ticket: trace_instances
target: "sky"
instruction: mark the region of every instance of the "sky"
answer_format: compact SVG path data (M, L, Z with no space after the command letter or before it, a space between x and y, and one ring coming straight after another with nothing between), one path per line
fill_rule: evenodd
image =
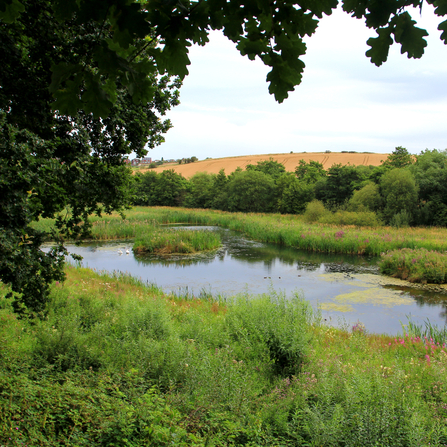
M439 38L440 33L436 28L441 19L437 18L425 3L421 17L419 10L410 11L412 16L429 33L425 53L421 59L410 59L400 53L400 46L393 45L387 61L380 67L374 66L364 54L368 50L367 39L376 36L375 31L367 29L363 21L352 18L341 10L322 18L314 36L306 38L307 52L303 59L306 65L302 82L281 105L268 92L268 85L265 79L269 70L260 60L252 61L240 55L234 44L217 31L211 33L209 43L203 47L191 46L189 72L180 91L181 104L166 114L174 126L165 136L166 142L147 154L154 159L173 159L195 156L201 159L245 155L301 152L348 151L390 153L398 146L404 146L410 153L417 154L426 149L447 149L447 48Z

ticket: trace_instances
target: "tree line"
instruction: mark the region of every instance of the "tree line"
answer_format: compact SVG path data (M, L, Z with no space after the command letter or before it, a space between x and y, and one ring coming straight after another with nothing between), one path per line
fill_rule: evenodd
M318 161L300 161L294 172L286 172L284 165L271 159L254 165L247 165L245 171L240 168L227 176L223 169L217 174L198 172L188 180L171 169L158 173L151 171L144 174L138 172L134 180L133 190L134 204L146 206L179 206L195 208L208 208L236 212L278 212L284 214L301 214L308 210L336 213L341 211L373 214L378 219L370 221L397 226L413 225L436 226L447 226L447 150L426 150L413 157L404 147L397 147L380 166L359 166L335 164L326 170Z

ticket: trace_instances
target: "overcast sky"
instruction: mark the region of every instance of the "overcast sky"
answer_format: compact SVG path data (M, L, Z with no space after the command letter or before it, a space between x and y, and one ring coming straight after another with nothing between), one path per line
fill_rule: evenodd
M180 104L168 114L174 126L166 135L166 142L147 154L155 160L196 156L200 159L242 155L293 152L351 151L389 153L397 146L404 146L412 153L419 153L426 148L447 149L447 48L439 39L440 32L435 28L440 21L425 3L422 18L417 10L411 14L430 34L424 56L418 61L400 54L400 47L393 45L387 62L380 67L373 66L365 55L367 38L376 36L375 32L367 29L362 21L351 18L345 13L338 11L322 20L315 34L306 40L308 49L303 59L306 65L302 81L282 104L277 104L268 91L268 85L265 80L268 70L259 60L251 61L239 54L234 45L219 32L212 32L210 43L203 47L193 46L190 51L191 66L180 92Z

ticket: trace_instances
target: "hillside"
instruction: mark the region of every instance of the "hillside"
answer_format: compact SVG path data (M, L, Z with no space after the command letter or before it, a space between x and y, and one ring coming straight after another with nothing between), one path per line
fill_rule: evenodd
M157 173L167 169L173 169L188 179L197 172L217 173L223 168L228 176L240 166L243 170L249 164L256 164L261 161L272 159L276 161L282 163L285 167L287 171L293 172L301 159L308 161L313 160L322 163L326 170L335 164L368 165L378 166L387 158L388 154L368 153L335 153L293 153L277 154L249 155L243 156L211 159L202 160L194 163L186 164L165 164L154 169Z

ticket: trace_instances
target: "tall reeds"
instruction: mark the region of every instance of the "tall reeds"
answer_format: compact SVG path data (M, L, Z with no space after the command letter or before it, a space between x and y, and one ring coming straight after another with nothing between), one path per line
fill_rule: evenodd
M153 228L150 230L139 230L134 240L133 251L137 253L154 253L166 255L169 254L189 254L217 249L221 244L220 236L216 232L197 230L167 229Z
M93 227L92 231L94 239L110 239L133 238L139 233L150 232L155 224L181 224L214 225L240 232L254 240L278 244L299 249L325 253L341 253L378 256L390 250L409 249L425 249L429 251L447 252L447 228L403 228L399 229L388 227L361 227L350 225L311 224L304 222L302 216L271 214L237 213L197 209L190 209L159 207L137 207L128 211L125 221L117 214L100 218L92 217ZM43 221L36 225L46 225Z

